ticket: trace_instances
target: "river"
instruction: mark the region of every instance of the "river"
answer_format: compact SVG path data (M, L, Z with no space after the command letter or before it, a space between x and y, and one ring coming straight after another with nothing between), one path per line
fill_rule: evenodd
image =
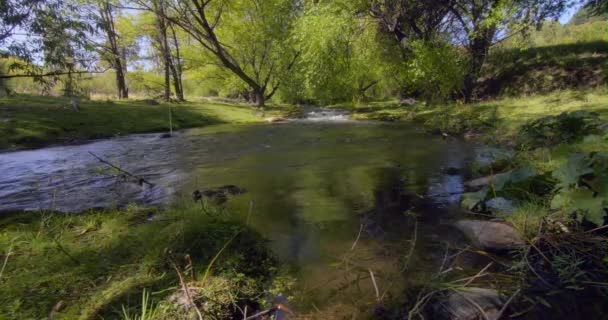
M122 206L132 203L147 205L168 205L177 199L189 198L193 191L232 185L247 189L246 193L230 198L226 204L228 212L245 219L251 210L251 225L269 240L269 245L280 259L293 267L292 275L297 279L300 290L308 293L306 299L297 303L302 310L320 310L328 314L345 315L373 300L394 298L404 285L425 281L441 261L447 243L457 241L458 233L453 231L452 222L458 215L458 202L464 179L460 172L472 158L473 148L459 140L430 136L412 124L349 121L343 114L313 110L306 119L277 124L227 125L181 131L169 139L157 134L132 135L82 144L0 154L0 211L48 209L67 212L78 212L92 208ZM98 161L91 153L151 182L154 186L123 183L117 173ZM409 261L405 274L404 259ZM415 250L408 252L415 242Z

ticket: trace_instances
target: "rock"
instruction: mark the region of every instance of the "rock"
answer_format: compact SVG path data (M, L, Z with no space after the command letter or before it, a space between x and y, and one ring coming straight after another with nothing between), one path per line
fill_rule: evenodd
M503 300L497 291L492 289L476 288L467 288L462 290L452 292L445 297L443 301L439 301L436 310L438 314L438 319L455 320L462 320L497 319L500 311L503 305Z
M486 209L491 212L495 214L500 213L498 214L512 215L515 210L515 205L514 201L507 199L503 197L497 197L489 200L485 202Z
M271 118L266 118L265 121L269 123L279 123L288 121L288 119L281 117L269 117Z
M477 247L484 250L491 250L498 251L515 249L525 245L525 241L513 227L507 224L499 222L476 220L461 220L456 222L455 226L462 231L469 240Z
M402 106L411 105L413 105L417 103L417 100L413 98L407 98L402 100L401 100L399 104Z
M171 138L172 136L172 134L170 133L164 133L160 135L160 138L163 139Z

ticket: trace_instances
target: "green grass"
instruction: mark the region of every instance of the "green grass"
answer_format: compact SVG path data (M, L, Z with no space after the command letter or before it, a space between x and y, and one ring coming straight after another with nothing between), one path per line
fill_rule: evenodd
M504 95L517 96L535 94L545 94L556 90L579 89L587 89L599 87L607 84L608 74L608 42L603 40L598 41L562 44L542 46L524 49L520 48L496 49L491 53L483 70L478 88L478 95L482 97L494 97Z
M0 271L5 261L6 265L0 277L0 319L36 319L47 318L51 312L54 319L96 319L100 317L115 319L125 312L135 315L141 307L142 289L152 292L150 304L165 306L162 311L166 316L161 319L173 319L178 316L170 315L172 305L165 298L178 290L180 284L171 263L178 265L187 281L193 281L191 276L184 270L186 265L185 254L191 256L193 270L200 282L206 273L206 267L218 252L228 244L213 266L210 279L205 282L213 289L213 284L225 278L224 283L238 283L230 279L237 277L242 284L246 280L251 295L256 294L268 276L272 260L266 252L260 237L239 223L228 218L212 218L200 211L200 206L182 206L164 210L131 207L124 210L110 210L80 214L39 213L18 213L0 218ZM235 288L223 286L224 292Z
M0 149L9 149L37 147L53 143L63 143L87 139L103 138L133 133L164 132L169 130L169 109L172 109L173 130L225 123L248 123L264 121L251 106L213 102L190 102L175 104L148 105L142 101L96 101L84 100L80 102L81 107L79 111L69 108L69 99L61 97L16 96L0 99ZM266 116L282 116L294 111L290 106L271 106L267 108Z
M395 120L408 121L412 120L425 125L430 131L438 131L456 134L462 134L472 131L479 133L487 133L486 137L495 142L507 142L515 138L524 124L540 118L561 113L582 110L597 112L603 120L608 121L608 89L595 89L593 90L570 90L558 91L548 94L513 98L509 97L466 105L456 103L432 106L421 104L409 106L402 106L396 101L336 105L332 107L345 109L353 113L353 118L361 120Z

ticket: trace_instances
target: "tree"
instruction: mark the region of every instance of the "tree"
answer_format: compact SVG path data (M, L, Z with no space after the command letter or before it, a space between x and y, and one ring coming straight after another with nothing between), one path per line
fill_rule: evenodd
M331 103L348 100L364 100L372 96L381 95L381 91L390 86L389 82L400 83L393 77L396 73L390 55L396 55L399 60L398 46L383 34L379 34L374 21L367 16L360 14L362 8L358 3L348 0L308 4L301 16L295 24L291 40L302 56L295 68L296 72L289 76L296 79L296 83L290 84L297 87L301 85L300 92L292 89L292 95L305 94L299 99L310 100L320 103Z
M165 19L182 30L194 39L202 49L211 55L219 65L228 70L247 85L251 93L251 100L259 107L263 107L266 101L274 95L280 84L275 76L278 69L288 67L290 63L281 65L280 60L281 50L291 26L294 11L297 7L295 0L271 0L267 1L251 0L165 0L166 8L165 12L155 11L164 15ZM139 5L155 13L154 4L141 0L136 0Z
M370 6L371 15L378 20L382 28L387 32L393 33L398 41L406 50L404 56L407 60L408 46L414 40L427 40L439 36L445 37L449 43L466 47L468 55L468 66L462 89L463 98L468 102L474 97L475 84L491 46L516 34L522 33L550 18L557 18L572 1L568 0L439 0L424 1L403 0L374 0Z
M490 48L494 44L519 33L525 32L534 26L540 26L546 19L553 18L557 19L569 4L570 0L550 0L546 1L530 0L476 0L470 1L458 0L450 8L450 12L455 18L455 23L450 29L455 39L467 48L469 55L469 63L463 86L463 96L466 102L470 102L474 95L475 84Z
M99 25L105 34L106 40L105 44L99 45L103 59L107 61L114 71L116 78L117 95L119 99L127 99L129 93L126 81L126 61L124 51L126 50L120 46L119 37L116 26L115 19L116 14L115 11L116 5L110 0L98 0L97 3Z
M88 35L94 31L92 27L84 21L79 19L81 8L74 3L58 0L22 0L18 1L2 0L0 4L0 47L6 56L11 56L17 58L13 64L7 67L9 72L19 71L21 73L2 75L3 78L22 77L33 77L40 81L43 77L52 77L56 79L59 75L75 73L77 68L89 68L92 60L90 47L87 41Z

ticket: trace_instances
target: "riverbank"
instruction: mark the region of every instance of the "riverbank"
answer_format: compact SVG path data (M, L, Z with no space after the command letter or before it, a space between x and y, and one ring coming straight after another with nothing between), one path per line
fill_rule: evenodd
M140 101L133 100L119 101L108 100L104 101L88 100L81 100L77 109L72 108L70 99L62 97L39 97L22 95L8 98L0 98L0 150L34 148L54 144L63 144L86 140L112 137L135 133L168 132L171 127L175 130L219 124L232 123L252 123L265 121L251 105L204 101L206 102L159 103L152 100ZM284 117L294 112L293 106L271 105L266 108L265 117Z
M402 120L422 123L429 132L440 134L446 139L467 139L490 146L469 166L473 179L465 184L467 193L463 193L461 207L470 213L473 220L461 222L463 230L471 242L472 254L489 257L488 264L466 281L467 285L461 287L458 281L437 273L437 284L422 288L419 297L407 303L404 309L437 316L437 312L451 314L468 313L471 319L484 316L467 301L460 301L462 295L491 314L515 313L524 319L566 318L582 319L604 314L608 306L604 303L608 274L605 224L608 210L608 94L605 90L565 91L523 98L509 98L468 105L456 105L428 107L419 104L403 106L395 102L349 107L358 119ZM446 305L448 310L437 311L437 304ZM447 261L450 268L458 266L458 261ZM467 249L453 253L458 256L467 253Z
M582 110L596 112L604 119L608 119L608 91L603 89L577 91L569 90L543 95L516 97L509 97L485 101L467 105L451 104L428 106L423 103L414 101L410 104L397 101L389 101L354 104L339 104L331 107L348 110L354 119L361 120L407 121L414 121L425 125L429 130L456 135L464 135L483 134L488 142L507 144L509 139L513 139L523 124L547 116Z

